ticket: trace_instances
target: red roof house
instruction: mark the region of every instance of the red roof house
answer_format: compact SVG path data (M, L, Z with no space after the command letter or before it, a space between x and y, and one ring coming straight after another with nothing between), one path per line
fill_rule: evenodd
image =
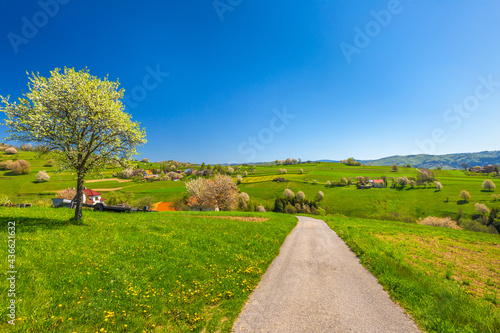
M83 192L84 196L84 200L82 200L86 203L94 205L97 203L101 203L105 201L105 199L101 198L101 193L98 192L90 189L84 189Z

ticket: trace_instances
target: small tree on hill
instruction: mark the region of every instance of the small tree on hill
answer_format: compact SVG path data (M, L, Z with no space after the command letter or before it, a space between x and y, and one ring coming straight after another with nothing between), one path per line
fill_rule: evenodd
M30 167L30 163L24 160L18 160L14 162L13 162L11 166L10 167L11 172L17 175L26 174L27 174L31 171Z
M482 188L483 188L489 191L496 189L496 185L489 179L486 179L482 184Z
M324 195L324 193L322 191L318 191L317 195L316 196L316 201L321 201L323 199Z
M294 192L290 189L285 189L283 195L286 198L293 198L295 196Z
M300 191L299 191L296 196L297 199L300 200L301 200L305 199L305 195L304 192Z
M10 147L6 149L5 152L7 154L11 155L16 154L18 153L16 149L14 147Z
M443 188L442 184L438 181L435 182L435 184L438 191L439 189L439 191Z
M82 219L83 189L84 179L89 172L100 169L114 160L129 159L136 154L136 146L146 143L144 131L140 129L139 124L132 122L130 116L124 112L123 98L124 90L119 88L119 82L110 82L106 76L103 80L89 74L87 69L78 72L73 69L65 68L62 74L59 69L52 70L49 79L33 73L29 80L29 92L24 94L25 98L20 98L18 102L9 103L8 98L2 97L3 107L2 111L6 113L5 125L9 127L10 140L43 144L47 152L52 151L61 162L61 165L76 172L77 180L77 199L75 213L75 220Z
M484 215L490 213L490 209L484 204L476 203L474 206L477 212L478 212Z
M395 163L392 167L392 171L395 172L399 170L399 168Z
M460 194L460 196L465 202L469 202L468 201L471 197L471 196L468 191L464 190L462 190Z
M47 181L51 178L50 177L43 169L43 171L39 171L36 177L37 181L38 182L42 182Z

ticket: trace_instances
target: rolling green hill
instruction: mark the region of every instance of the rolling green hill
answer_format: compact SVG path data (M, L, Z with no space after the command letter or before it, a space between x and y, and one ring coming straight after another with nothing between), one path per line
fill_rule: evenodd
M403 165L410 164L415 167L433 169L439 167L443 169L462 169L461 163L466 163L470 166L483 166L492 164L495 165L500 164L500 151L482 151L484 152L470 153L464 153L440 155L429 155L425 154L401 156L392 156L374 160L364 160L359 162L366 164L370 164L376 166L390 166L394 164L399 165Z

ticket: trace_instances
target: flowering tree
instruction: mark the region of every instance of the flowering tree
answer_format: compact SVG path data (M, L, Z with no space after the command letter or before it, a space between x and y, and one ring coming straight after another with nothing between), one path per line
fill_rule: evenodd
M39 171L36 177L37 181L40 182L48 181L50 178L50 176L43 170L44 171Z
M304 192L300 191L299 191L296 196L297 198L297 199L301 200L305 199L305 195Z
M322 191L318 191L317 195L316 196L316 201L321 201L323 199L324 195L324 193Z
M82 217L83 182L87 174L93 170L98 170L116 159L129 159L136 154L136 146L146 143L145 133L136 122L132 122L130 115L125 113L122 101L124 90L118 88L120 83L110 81L106 78L102 79L90 75L87 68L78 72L73 69L65 68L62 74L59 69L52 70L49 79L33 73L29 78L28 91L18 102L9 102L8 98L1 97L4 106L2 110L7 116L3 124L10 128L6 131L12 134L7 140L40 143L47 147L46 151L54 152L62 166L75 171L77 176L77 199L75 213L75 219L79 221Z
M233 210L236 208L238 200L238 190L235 183L230 176L222 175L216 175L214 179L199 178L190 180L186 184L186 188L189 194L191 195L190 202L203 208L226 210Z
M443 187L443 185L438 181L435 182L435 183L437 190L441 190Z
M290 189L285 189L283 195L286 198L293 198L295 196L294 192Z
M464 190L462 190L459 196L465 201L467 202L471 197L471 196L468 191Z
M483 188L489 191L496 189L496 185L489 179L486 179L482 184L482 188Z
M484 214L482 215L490 213L490 209L484 204L476 203L474 206L477 212Z

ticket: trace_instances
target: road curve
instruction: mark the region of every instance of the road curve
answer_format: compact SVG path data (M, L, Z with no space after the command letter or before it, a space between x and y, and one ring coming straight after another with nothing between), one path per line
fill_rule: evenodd
M280 251L280 255L275 259L252 294L233 327L233 332L267 332L271 333L292 332L401 332L407 333L419 332L413 321L392 301L373 275L362 266L356 256L324 221L307 217L299 217L298 224L286 239Z

